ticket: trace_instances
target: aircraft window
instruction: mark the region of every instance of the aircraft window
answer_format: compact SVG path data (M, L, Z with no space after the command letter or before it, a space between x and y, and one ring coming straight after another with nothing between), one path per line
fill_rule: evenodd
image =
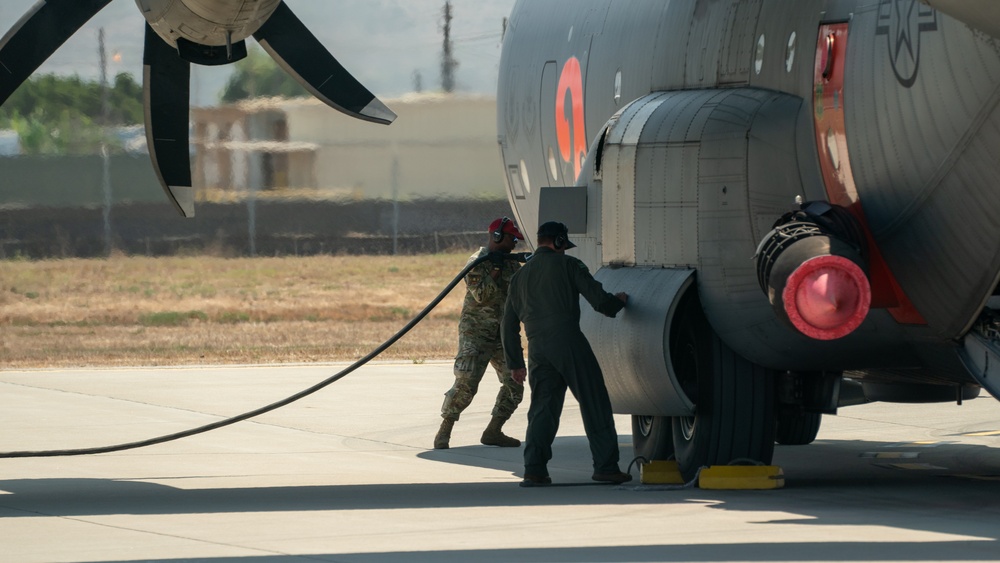
M792 31L789 37L786 49L786 59L785 64L786 68L786 72L790 73L792 70L794 62L796 47L796 32Z
M614 101L617 106L620 102L621 96L621 85L622 77L621 72L622 71L618 70L615 75L614 90Z
M508 168L508 175L512 192L515 198L522 199L526 197L520 180L520 176L518 166L514 165L510 165Z
M568 33L567 42L571 42L572 41L573 33L574 28L571 26Z
M550 172L551 177L554 182L558 180L558 166L554 151L551 145L548 148L548 161Z
M523 186L526 192L529 193L531 192L531 187L526 165L523 159L520 162L520 174Z
M764 51L765 43L765 37L762 33L758 39L757 46L755 56L755 70L756 74L760 74L763 64Z

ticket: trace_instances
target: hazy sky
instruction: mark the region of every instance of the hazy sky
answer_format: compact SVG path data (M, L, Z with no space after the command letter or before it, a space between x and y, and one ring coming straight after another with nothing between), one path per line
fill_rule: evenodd
M440 88L440 60L444 0L286 0L287 4L349 71L381 98L392 97L413 90L415 72L419 71L424 91ZM108 55L120 54L120 60L109 64L109 73L130 72L140 82L142 73L143 20L134 0L114 0L58 50L38 71L42 73L73 74L95 79L99 76L98 29L104 27ZM466 92L495 94L503 17L508 16L515 0L452 0L452 35L455 47L457 89ZM202 67L192 65L192 98L196 105L213 105L233 67ZM0 34L5 33L34 4L36 0L0 0Z

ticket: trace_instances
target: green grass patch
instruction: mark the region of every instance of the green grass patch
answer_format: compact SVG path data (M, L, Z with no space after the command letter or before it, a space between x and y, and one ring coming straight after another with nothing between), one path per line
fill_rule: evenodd
M224 324L236 324L250 322L250 317L249 313L240 311L226 311L217 316L217 322Z
M187 324L192 320L207 321L208 317L204 312L198 311L177 312L173 311L166 311L140 316L139 323L144 326L162 327L171 326L183 326Z

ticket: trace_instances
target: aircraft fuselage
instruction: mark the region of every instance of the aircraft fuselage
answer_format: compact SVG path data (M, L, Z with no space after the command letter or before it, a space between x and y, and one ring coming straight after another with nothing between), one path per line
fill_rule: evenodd
M505 34L498 90L498 130L510 200L525 233L550 216L538 217L542 187L586 187L586 219L573 236L587 265L695 270L700 303L716 334L742 357L776 370L848 371L888 380L975 384L957 356L958 343L978 318L1000 278L1000 199L993 194L1000 174L1000 110L1000 41L915 0L847 1L728 0L700 1L519 0ZM825 201L849 211L862 229L871 308L857 330L825 342L808 337L778 320L758 281L754 252L780 217L808 201Z

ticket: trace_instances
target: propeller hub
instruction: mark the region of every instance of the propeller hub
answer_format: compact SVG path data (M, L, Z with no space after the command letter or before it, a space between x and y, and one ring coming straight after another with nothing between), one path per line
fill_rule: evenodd
M149 24L160 37L173 46L177 46L178 39L183 39L200 45L213 46L222 46L243 40L255 33L268 19L280 4L282 0L135 0L138 7Z

